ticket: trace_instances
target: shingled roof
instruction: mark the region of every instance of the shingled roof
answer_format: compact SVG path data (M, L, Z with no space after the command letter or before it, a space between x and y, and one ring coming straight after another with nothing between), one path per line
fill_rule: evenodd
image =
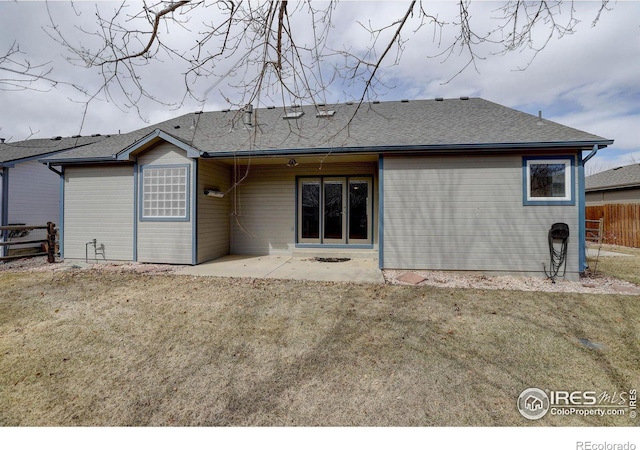
M32 139L14 142L4 142L0 143L0 166L13 164L21 160L54 154L81 147L101 141L107 138L107 136L94 135L93 136L57 137L45 139Z
M314 105L282 108L256 108L249 114L238 110L192 113L80 148L50 159L62 164L84 161L115 160L118 154L129 151L154 134L161 133L204 157L223 157L237 154L256 155L326 152L369 152L399 150L417 150L546 147L579 147L590 149L595 145L602 147L610 145L613 141L478 98L445 99L377 102L361 104Z
M619 189L635 187L640 187L640 164L634 164L630 165L619 167L608 170L591 175L585 178L585 192L614 189Z

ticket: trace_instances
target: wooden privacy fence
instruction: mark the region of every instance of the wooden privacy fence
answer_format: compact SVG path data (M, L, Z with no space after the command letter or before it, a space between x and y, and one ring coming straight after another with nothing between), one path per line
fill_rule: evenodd
M609 244L640 248L640 204L607 204L596 206L586 206L586 212L587 228L590 227L589 221L595 221L602 218L602 243Z
M19 246L22 248L35 248L37 252L23 254L19 254L8 256L4 256L0 257L0 261L5 261L15 259L40 256L46 256L49 263L55 262L55 257L59 250L58 241L58 233L54 223L48 221L47 225L37 226L18 225L0 226L0 232L3 239L0 240L0 246L8 249L12 246ZM46 238L42 239L26 240L10 240L11 238L7 236L7 232L17 233L19 235L24 235L33 230L46 230Z

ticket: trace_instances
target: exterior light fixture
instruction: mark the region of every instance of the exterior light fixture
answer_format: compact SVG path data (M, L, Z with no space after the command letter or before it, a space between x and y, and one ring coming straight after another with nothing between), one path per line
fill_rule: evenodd
M288 167L293 167L298 166L299 163L293 158L292 158L288 161L287 166Z
M222 192L218 190L214 189L205 189L203 193L207 196L219 198L223 198L225 194Z

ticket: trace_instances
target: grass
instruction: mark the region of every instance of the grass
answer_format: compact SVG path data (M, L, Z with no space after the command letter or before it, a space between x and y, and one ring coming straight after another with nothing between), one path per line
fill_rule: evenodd
M529 387L557 390L625 391L640 387L640 300L633 296L558 294L267 280L243 280L85 271L47 273L0 273L0 426L148 425L259 426L429 426L630 425L639 423L626 417L545 417L536 423L523 419L515 408L519 392ZM601 350L587 348L578 342L582 337L606 346Z
M609 276L625 280L640 286L640 249L626 247L612 246L603 246L601 250L604 250L631 255L631 257L604 257L600 256L597 261L594 259L589 259L589 266L596 268L597 272Z

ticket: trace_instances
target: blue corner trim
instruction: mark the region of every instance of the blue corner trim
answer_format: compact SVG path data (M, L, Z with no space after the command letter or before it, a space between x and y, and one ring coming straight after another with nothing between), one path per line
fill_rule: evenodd
M586 259L586 202L585 185L584 162L579 153L578 158L578 204L578 208L579 246L578 252L579 254L579 271L584 272L588 266Z
M1 215L0 220L0 225L5 226L8 224L8 210L9 202L8 204L9 185L8 181L9 173L10 168L5 166L0 169L0 175L2 175L2 181L1 179L2 187L2 193L0 203L0 211ZM1 235L3 241L7 241L8 232L2 230ZM2 246L0 250L0 256L6 256L6 247Z
M574 206L576 202L575 181L575 156L571 155L546 155L542 156L524 156L522 159L522 201L523 206ZM539 200L530 200L528 197L527 186L528 188L528 178L527 163L530 161L535 161L538 160L570 160L569 178L570 194L570 199L556 200L551 199Z
M60 182L59 193L60 197L59 206L59 222L58 226L59 240L60 258L64 259L64 221L65 199L65 170L63 166L61 169Z
M134 262L138 261L137 249L138 243L138 210L139 196L138 191L139 187L138 180L138 163L136 162L133 168L133 198L133 253L132 257Z
M192 228L192 265L196 265L198 263L197 242L198 244L197 233L198 230L197 225L198 212L197 209L197 201L199 193L197 189L198 185L198 160L194 159L192 163L192 169L193 173L191 178L192 182L191 196L192 206L191 204L192 212L191 216Z
M384 156L379 154L379 177L378 175L379 193L378 205L379 213L378 217L379 219L378 231L379 261L379 268L382 269L384 268Z

